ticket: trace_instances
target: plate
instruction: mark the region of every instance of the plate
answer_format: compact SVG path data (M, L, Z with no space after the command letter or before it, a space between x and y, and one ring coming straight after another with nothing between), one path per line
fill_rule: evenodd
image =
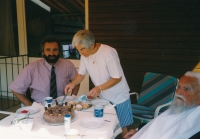
M109 104L111 103L107 100L101 99L96 99L94 100L93 100L90 102L94 105L104 105L104 106Z
M86 110L92 107L93 105L92 104L88 104L88 107L87 108L77 109L75 110L79 111Z
M38 119L39 123L46 125L53 126L60 126L65 124L63 123L50 123L46 122L43 118L43 115L39 116L38 115ZM72 120L71 118L71 123L75 121L77 119L78 115L76 111L75 112L75 118L74 116Z
M16 113L20 114L24 112L25 111L26 111L30 112L30 116L32 114L34 114L40 111L40 109L36 107L30 106L25 106L27 107L23 107L17 110Z
M66 102L75 101L76 97L74 96L66 96L65 100L63 101ZM62 102L62 100L64 96L60 96L55 99L59 102Z
M81 126L83 126L83 127L92 129L99 128L103 126L105 122L103 119L97 118L87 118L85 119L80 122Z

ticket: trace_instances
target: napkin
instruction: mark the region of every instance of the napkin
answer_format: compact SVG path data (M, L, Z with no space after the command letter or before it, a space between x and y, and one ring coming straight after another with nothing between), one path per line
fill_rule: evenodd
M30 107L32 107L39 111L39 114L36 115L40 116L44 111L44 106L43 105L39 103L33 102L32 106Z
M39 109L37 108L41 109L42 108L43 110L44 106L43 106L39 103L33 102L32 107L36 107L34 108Z

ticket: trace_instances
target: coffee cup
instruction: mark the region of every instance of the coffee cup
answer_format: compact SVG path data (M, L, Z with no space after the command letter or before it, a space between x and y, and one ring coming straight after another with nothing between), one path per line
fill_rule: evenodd
M48 107L49 103L51 107L52 105L53 98L51 97L46 97L42 100L42 104L46 107Z
M98 118L104 117L103 116L104 110L104 106L102 105L95 105L94 108L94 116Z
M24 119L20 121L20 127L22 131L26 132L30 132L32 129L33 123L33 119Z
M80 139L81 137L81 135L77 129L71 129L67 131L66 134L66 139Z

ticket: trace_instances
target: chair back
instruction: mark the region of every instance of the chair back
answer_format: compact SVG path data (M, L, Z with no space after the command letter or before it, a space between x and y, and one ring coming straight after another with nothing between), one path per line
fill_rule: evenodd
M159 74L160 73L147 72L144 76L140 96L137 103L144 106L152 108L156 108L156 107L165 103L167 103L173 100L177 84L177 80L175 77L167 75Z

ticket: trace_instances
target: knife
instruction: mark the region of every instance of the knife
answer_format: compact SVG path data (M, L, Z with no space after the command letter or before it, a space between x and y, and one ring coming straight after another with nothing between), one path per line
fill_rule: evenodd
M67 95L65 94L60 104L61 105L62 105Z

